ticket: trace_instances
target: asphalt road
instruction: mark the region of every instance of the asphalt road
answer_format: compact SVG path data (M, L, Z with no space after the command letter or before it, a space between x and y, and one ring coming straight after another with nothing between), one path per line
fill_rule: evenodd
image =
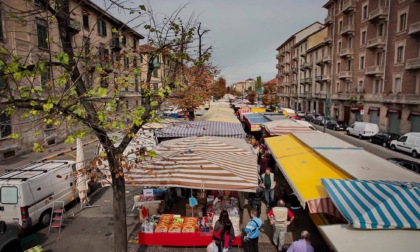
M345 131L334 131L326 128L326 133L330 134L355 146L364 148L367 151L373 154L385 159L390 158L400 158L409 160L417 162L420 162L420 159L413 158L407 153L397 151L393 151L389 148L379 145L371 143L366 139L359 139L356 137L346 135ZM323 126L316 125L312 124L318 131L323 131Z

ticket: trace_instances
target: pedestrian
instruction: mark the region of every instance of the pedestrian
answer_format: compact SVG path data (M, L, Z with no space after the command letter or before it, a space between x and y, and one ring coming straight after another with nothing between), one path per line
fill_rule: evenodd
M213 232L213 239L218 248L218 252L231 251L228 249L231 249L231 244L235 237L233 228L232 223L229 218L229 214L226 210L222 210L220 214L219 219L216 221ZM227 250L223 250L225 246Z
M260 218L261 212L261 206L265 196L264 190L265 189L258 185L255 193L251 193L249 198L251 203L252 209L256 209L257 211L257 217Z
M262 174L262 181L261 185L265 190L265 198L267 206L267 208L272 206L271 205L274 200L274 189L276 185L276 182L274 178L274 173L271 172L271 168L269 167L267 167L265 172L266 173Z
M285 235L287 231L287 226L292 223L294 219L294 215L293 214L289 209L285 207L285 204L283 200L279 200L277 204L277 207L274 207L268 214L269 220L270 218L270 223L272 224L274 229L273 240L273 241L276 247L277 246L279 251L282 251L284 245ZM290 220L290 222L288 222L288 217Z
M268 160L265 152L261 155L261 159L259 163L260 167L259 175L262 176L260 175L264 174L268 166Z
M293 193L289 195L290 205L291 203L290 208L292 212L295 216L294 227L299 227L299 218L302 212L302 207L300 202L295 193Z
M255 209L251 209L250 213L251 215L251 219L244 229L243 247L245 252L258 252L258 242L260 229L262 224L262 220L256 216L257 214L257 210Z
M301 232L301 239L292 243L292 245L288 248L287 252L314 252L314 248L312 246L310 242L310 233L307 231L305 230Z

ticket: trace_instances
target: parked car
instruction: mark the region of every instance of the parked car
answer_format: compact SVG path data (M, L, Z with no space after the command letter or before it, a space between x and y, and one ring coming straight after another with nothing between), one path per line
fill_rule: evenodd
M75 173L76 166L75 162L70 160L54 160L56 161L33 162L17 170L11 171L0 176L0 189L1 195L0 200L2 211L0 211L1 219L10 223L15 222L25 229L29 228L38 224L41 226L49 226L52 214L52 209L53 201L63 201L65 205L69 203L74 199L78 197L77 191L72 190L76 182L76 175L68 176Z
M378 132L377 134L369 138L369 142L379 144L385 147L389 147L392 140L395 140L400 138L400 135L392 133L384 132Z
M411 153L412 157L416 158L419 156L420 150L420 133L416 133L412 132L406 134L402 136L397 140L393 140L390 144L390 148L395 151L396 150L400 150L406 152Z
M313 122L314 120L318 115L310 113L307 113L304 118L306 121Z
M345 131L346 127L346 125L344 121L339 121L331 120L327 122L326 127L335 131Z
M22 233L22 231L19 225L14 223L7 223L3 221L0 221L0 252L23 252L23 248L22 248L20 240L20 236Z
M359 137L359 139L365 138L367 137L371 137L375 135L379 132L379 128L377 124L365 122L356 122L346 128L346 131L347 135L351 135Z
M301 120L302 118L299 116L297 115L293 115L295 116L290 116L289 118L297 120Z
M300 111L299 112L298 111L296 115L302 118L304 118L306 116L304 112Z
M323 116L318 116L311 122L315 123L313 124L322 125L323 119L324 119Z
M420 174L420 163L413 161L408 160L399 158L388 158L387 160L400 166L404 167L413 171Z

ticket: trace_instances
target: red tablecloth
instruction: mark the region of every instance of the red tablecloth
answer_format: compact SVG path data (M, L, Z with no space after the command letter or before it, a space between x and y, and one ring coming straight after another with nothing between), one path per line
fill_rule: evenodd
M200 247L204 247L211 243L212 239L212 233L199 233L201 232L193 233L152 233L154 234L146 233L142 233L141 230L138 234L138 238L139 244L145 245L158 246L180 246L184 247L188 246L195 247L193 246ZM242 246L241 239L240 235L234 239L232 246Z

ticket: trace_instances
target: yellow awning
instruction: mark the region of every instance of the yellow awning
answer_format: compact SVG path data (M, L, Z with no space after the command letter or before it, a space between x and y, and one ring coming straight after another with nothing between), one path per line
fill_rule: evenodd
M321 178L353 179L352 178L317 155L313 150L302 143L291 134L286 136L281 136L268 138L264 139L271 152L279 165L280 169L300 200L304 207L307 202L310 212L323 212L335 215L339 215L329 198L326 190L321 182Z
M258 113L262 113L266 112L266 109L265 108L261 108L253 107L255 108L251 108L251 112Z

